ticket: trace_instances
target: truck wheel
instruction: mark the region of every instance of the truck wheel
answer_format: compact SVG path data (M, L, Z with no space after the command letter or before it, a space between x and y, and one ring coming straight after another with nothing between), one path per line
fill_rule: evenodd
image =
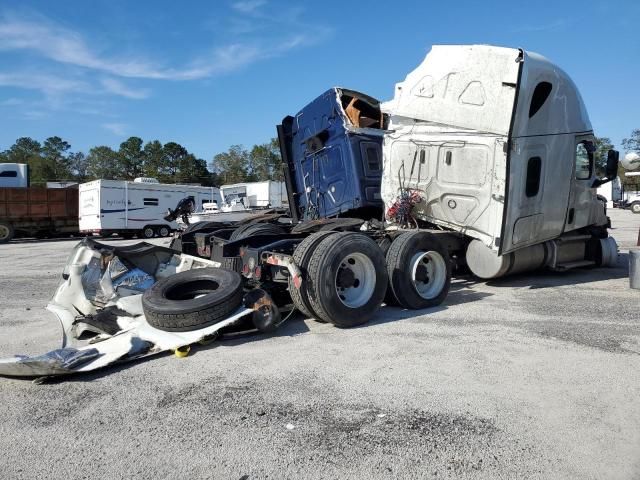
M155 230L150 226L145 226L143 230L142 231L142 237L148 239L153 238L155 235Z
M288 284L288 289L294 305L306 318L317 317L312 308L308 296L308 264L318 244L328 236L335 232L325 231L312 234L303 240L296 248L293 254L293 258L295 263L300 269L302 276L302 285L297 289L293 282L293 278L289 277Z
M11 223L5 222L0 222L0 244L9 242L15 236L15 231Z
M447 250L434 235L427 232L416 231L402 234L394 240L389 249L386 257L389 280L393 295L400 306L410 309L420 309L437 306L443 302L449 291L451 280L451 267Z
M159 237L167 237L169 236L171 232L169 228L166 226L161 226L157 229L157 233Z
M268 223L257 223L238 227L230 236L230 240L238 240L256 235L277 235L287 233L280 226Z
M322 240L315 249L308 265L309 284L307 288L310 305L319 318L340 327L353 327L367 322L375 313L382 302L387 288L388 280L384 256L381 250L374 240L362 234L349 232L335 234Z
M633 213L638 214L640 214L640 202L635 202L630 205L630 209Z
M200 268L174 274L159 281L144 293L142 299L142 306L148 323L157 329L176 332L197 330L214 324L224 319L236 310L241 305L243 292L242 280L239 274L226 270L215 268Z

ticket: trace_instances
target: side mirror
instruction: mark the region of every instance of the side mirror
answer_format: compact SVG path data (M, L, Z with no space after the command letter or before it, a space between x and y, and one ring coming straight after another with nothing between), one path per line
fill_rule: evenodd
M617 176L619 161L619 152L615 150L608 150L607 161L605 172L606 178L612 179Z

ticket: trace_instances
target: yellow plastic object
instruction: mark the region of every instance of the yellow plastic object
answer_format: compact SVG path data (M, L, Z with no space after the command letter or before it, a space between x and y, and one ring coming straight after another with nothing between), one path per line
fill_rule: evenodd
M174 351L175 356L179 358L184 358L189 355L190 350L190 346L186 344L186 346L179 347L176 349Z

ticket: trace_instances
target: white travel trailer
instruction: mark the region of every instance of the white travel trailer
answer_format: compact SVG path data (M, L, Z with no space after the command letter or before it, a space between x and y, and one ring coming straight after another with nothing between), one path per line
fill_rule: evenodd
M383 111L389 115L389 134L384 137L382 194L387 210L409 192L413 197L412 217L424 224L459 233L469 240L464 252L468 265L476 276L487 278L543 267L562 269L591 264L608 264L616 259L617 245L607 232L607 220L602 203L596 197L597 180L594 165L594 135L586 109L576 86L564 71L540 55L519 49L472 45L468 46L434 46L423 62L396 86L394 98L383 105ZM612 178L617 167L617 152L611 151L607 175Z
M145 238L156 236L168 236L172 230L178 229L178 224L174 221L168 221L164 219L168 209L176 208L178 201L191 196L198 210L204 203L215 202L221 203L220 190L215 187L209 187L110 180L97 180L79 185L79 226L81 232L108 235L115 233L130 237L136 234Z
M225 204L230 204L233 202L241 201L246 208L279 208L288 206L288 199L285 184L284 182L275 181L267 180L269 181L240 183L220 186Z
M9 163L0 163L0 188L12 188L29 187L29 172L27 164Z

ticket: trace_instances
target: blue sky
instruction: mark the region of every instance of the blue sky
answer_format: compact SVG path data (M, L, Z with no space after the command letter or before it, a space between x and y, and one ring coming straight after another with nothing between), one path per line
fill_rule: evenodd
M552 1L519 2L477 1L355 2L327 0L320 2L261 0L199 1L126 1L120 0L0 1L0 150L8 148L20 135L41 139L57 134L70 142L75 152L97 145L117 146L129 136L178 142L205 160L235 144L254 145L275 136L275 126L285 115L294 113L330 86L338 85L359 90L385 101L392 96L394 84L421 62L432 44L483 43L525 48L543 54L566 70L580 88L597 135L610 137L616 145L635 128L640 128L640 1Z

